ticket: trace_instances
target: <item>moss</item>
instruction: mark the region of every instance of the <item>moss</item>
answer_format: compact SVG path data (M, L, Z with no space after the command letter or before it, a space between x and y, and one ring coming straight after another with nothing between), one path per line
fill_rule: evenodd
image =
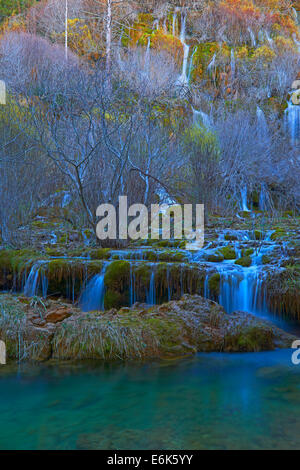
M282 238L286 237L287 235L286 231L283 228L279 227L277 228L276 228L275 232L272 233L270 238L271 238L272 241L275 241Z
M59 257L64 255L64 251L61 250L57 248L53 247L47 247L46 246L45 251L48 256L55 257Z
M262 264L265 264L263 265L271 263L271 258L267 255L263 255L262 258Z
M256 240L261 240L263 239L263 235L262 231L258 230L255 230L254 232L254 236Z
M236 235L230 234L226 234L224 238L225 238L226 241L234 241L238 240L238 237Z
M101 271L103 267L103 262L101 261L92 261L88 263L87 266L88 273L91 275L99 274Z
M211 254L207 256L207 261L212 262L221 262L225 259L224 258L223 254L219 253L214 253L216 254Z
M249 249L242 250L242 255L248 257L254 254L254 249L252 248L247 248Z
M112 308L112 307L117 308L121 306L129 306L129 297L130 275L130 263L125 260L116 260L109 264L105 274L104 281L105 286L106 290L104 301L105 309Z
M119 281L129 277L130 271L130 264L128 261L124 260L117 260L119 261L114 261L110 263L106 271L105 276L105 284L109 287L113 285L119 286L118 285Z
M122 307L124 304L124 295L117 291L109 290L105 293L104 300L105 309L118 308Z
M221 277L219 273L215 273L209 278L208 283L209 289L212 294L216 296L218 296L220 293L220 281Z
M92 259L109 259L111 255L111 250L108 248L98 248L100 249L92 250L90 253L91 260Z
M219 252L223 255L225 260L231 260L236 259L236 253L235 248L229 245L224 247L223 247L219 249Z
M245 256L240 258L235 261L235 264L240 265L244 267L248 267L251 266L252 262L252 261L251 257L247 256Z
M142 281L143 284L148 285L150 281L151 274L152 270L150 265L149 267L149 264L144 263L140 265L136 267L135 267L134 271L135 277L136 277L138 281Z
M225 338L225 350L230 351L258 352L259 351L271 350L274 349L274 345L273 341L274 337L272 330L261 327L254 326L250 327L241 333L237 333L233 335L227 335Z

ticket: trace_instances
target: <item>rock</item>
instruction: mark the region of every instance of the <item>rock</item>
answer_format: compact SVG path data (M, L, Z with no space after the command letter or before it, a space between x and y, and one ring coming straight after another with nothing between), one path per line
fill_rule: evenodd
M71 309L64 306L63 306L56 309L51 310L46 314L44 318L47 323L55 323L60 322L69 317L73 314Z
M180 300L150 307L138 304L130 308L115 309L105 312L84 313L70 306L53 301L46 301L44 318L39 325L33 320L37 320L36 313L32 311L28 305L18 301L18 297L4 295L1 302L2 310L15 312L11 315L4 315L0 321L0 334L7 347L7 355L9 359L18 359L43 361L52 358L62 360L96 359L101 360L143 360L157 358L178 358L192 355L198 352L222 351L231 352L246 352L271 350L278 347L290 347L295 338L276 327L272 324L246 312L236 312L232 314L226 314L223 308L215 302L196 295L184 295ZM216 275L214 280L217 289L218 279Z
M250 256L243 256L235 261L235 264L245 267L250 267L252 263L252 260Z

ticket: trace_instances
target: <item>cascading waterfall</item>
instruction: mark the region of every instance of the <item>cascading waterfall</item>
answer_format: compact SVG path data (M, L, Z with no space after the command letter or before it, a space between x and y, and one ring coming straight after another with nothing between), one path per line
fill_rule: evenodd
M183 12L181 16L181 23L180 38L179 38L183 46L184 55L183 58L182 72L179 78L179 82L183 85L187 85L188 83L188 73L187 75L188 65L189 52L190 46L185 42L186 28L186 14Z
M207 67L207 71L210 72L214 69L216 60L216 54L215 52L210 62Z
M195 125L198 125L203 126L208 129L212 128L212 124L210 116L206 113L200 110L196 110L195 108L192 108L193 116L193 121Z
M243 211L247 211L248 212L250 211L247 204L247 186L245 185L241 190L241 207Z
M92 277L92 278L87 285L82 294L79 301L79 305L84 312L96 310L104 310L104 303L105 287L104 280L107 264L105 264L102 269L100 273Z
M260 107L258 106L257 105L256 111L257 121L260 131L261 134L268 134L268 126L264 113Z
M248 268L236 267L229 268L221 266L218 270L220 274L220 290L219 303L223 306L227 313L239 310L249 312L260 315L265 315L268 311L265 296L262 287L263 279L257 265Z
M152 272L150 278L149 290L148 291L146 294L146 303L150 305L155 305L156 303L156 298L155 279L155 270L152 270Z
M298 143L300 140L300 105L297 105L293 104L291 99L289 100L287 109L285 111L285 126L288 133L290 135L291 143L294 144Z
M47 296L48 282L47 278L45 274L45 270L42 267L45 262L39 261L32 266L29 273L24 285L24 295L28 297L32 297L36 296L41 292L44 298Z

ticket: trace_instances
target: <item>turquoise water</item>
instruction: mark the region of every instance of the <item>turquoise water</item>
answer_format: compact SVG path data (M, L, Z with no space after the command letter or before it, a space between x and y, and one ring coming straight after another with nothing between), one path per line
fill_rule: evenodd
M171 363L153 363L145 365L100 365L95 363L30 366L0 366L0 449L249 449L278 449L283 448L300 449L300 366L291 364L291 350L262 353L236 354L200 354L192 358Z

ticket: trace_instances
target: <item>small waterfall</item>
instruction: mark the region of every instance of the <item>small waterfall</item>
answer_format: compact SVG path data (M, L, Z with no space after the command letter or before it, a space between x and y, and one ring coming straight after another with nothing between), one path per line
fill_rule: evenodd
M231 59L230 63L231 71L231 79L233 82L233 80L235 76L235 58L234 49L231 49Z
M265 30L265 35L266 39L270 46L271 47L273 47L273 41L268 32L266 31Z
M146 294L146 303L150 305L155 305L156 301L155 279L155 272L153 269L150 278L149 289Z
M296 144L299 142L300 138L300 105L294 105L291 99L289 100L287 109L285 111L285 126L287 131L290 136L291 142L292 144Z
M210 62L207 67L207 72L209 72L209 73L214 69L216 61L216 54L215 52Z
M237 310L249 312L263 316L267 316L268 312L266 301L265 294L262 288L263 278L260 274L259 269L255 266L248 268L239 268L233 267L229 270L228 267L219 267L220 278L220 290L219 303L223 306L227 313L230 313Z
M177 11L174 11L172 21L173 19L172 24L172 33L175 38L176 35L176 27L177 15Z
M186 44L185 40L186 30L186 14L182 12L181 19L181 23L180 40L183 46L184 55L183 58L182 72L179 78L179 82L183 85L187 85L188 83L188 76L187 72L188 68L188 64L189 52L190 46Z
M247 186L245 185L241 190L241 203L242 211L245 211L250 212L250 211L247 204Z
M48 281L46 276L45 271L42 267L45 262L41 261L34 264L31 268L28 276L25 282L24 289L24 295L28 297L32 297L37 296L41 292L43 297L47 296L48 285Z
M149 35L148 39L146 51L145 56L145 69L148 73L149 72L150 66L150 50L151 42L150 37Z
M104 310L104 303L105 287L104 280L107 264L105 264L102 269L101 273L94 275L87 285L82 294L79 301L79 305L84 312L96 310Z
M208 129L212 128L212 124L210 116L206 113L200 110L196 110L195 108L192 108L193 116L193 120L194 124L200 126L198 125L203 126Z
M264 113L258 105L256 109L257 124L259 129L259 133L261 137L268 137L269 133L269 130L267 122Z
M193 52L191 56L189 64L188 77L188 82L190 82L191 76L193 69L193 59L197 49L197 47L194 47Z
M257 45L255 36L252 30L250 29L252 28L248 28L249 36L250 34L251 43L253 47L257 47L255 46Z

